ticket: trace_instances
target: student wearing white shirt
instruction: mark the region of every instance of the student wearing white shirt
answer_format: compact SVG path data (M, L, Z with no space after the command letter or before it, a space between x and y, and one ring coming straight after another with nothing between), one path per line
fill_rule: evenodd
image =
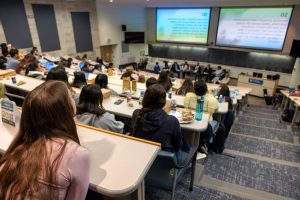
M219 78L221 77L222 71L222 67L220 66L218 66L217 70L214 72L215 76Z
M190 75L191 70L190 66L186 61L183 66L183 77L182 78L184 79L186 74L189 75Z

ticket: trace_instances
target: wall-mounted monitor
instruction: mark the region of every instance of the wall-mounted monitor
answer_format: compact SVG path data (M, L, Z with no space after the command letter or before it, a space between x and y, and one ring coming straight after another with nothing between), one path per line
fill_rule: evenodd
M145 33L143 32L125 32L125 43L145 43Z
M287 31L292 13L293 7L246 7L242 8L221 8L220 11L218 29L217 34L216 45L223 46L235 47L248 48L260 49L273 50L281 51L283 47Z
M209 27L210 19L210 12L211 12L210 8L158 8L156 12L156 41L159 42L187 43L203 44L207 44Z

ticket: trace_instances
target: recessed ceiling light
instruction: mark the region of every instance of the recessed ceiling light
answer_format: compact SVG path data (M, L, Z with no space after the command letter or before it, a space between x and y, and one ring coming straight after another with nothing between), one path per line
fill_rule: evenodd
M109 0L110 3L113 3L113 0Z

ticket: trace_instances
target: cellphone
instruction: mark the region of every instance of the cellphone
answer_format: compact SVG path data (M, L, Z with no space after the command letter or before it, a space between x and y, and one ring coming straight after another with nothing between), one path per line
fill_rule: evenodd
M119 99L115 101L114 104L116 105L120 105L124 100L123 99Z
M16 77L11 77L12 83L15 84L17 83Z

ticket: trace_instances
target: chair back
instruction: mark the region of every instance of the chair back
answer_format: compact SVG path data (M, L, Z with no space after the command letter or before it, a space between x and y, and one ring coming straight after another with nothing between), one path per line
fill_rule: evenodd
M173 153L165 151L159 151L158 155L147 174L146 179L146 184L155 187L157 187L168 190L172 190L173 176L174 172L173 170L176 166L177 159L175 153Z

